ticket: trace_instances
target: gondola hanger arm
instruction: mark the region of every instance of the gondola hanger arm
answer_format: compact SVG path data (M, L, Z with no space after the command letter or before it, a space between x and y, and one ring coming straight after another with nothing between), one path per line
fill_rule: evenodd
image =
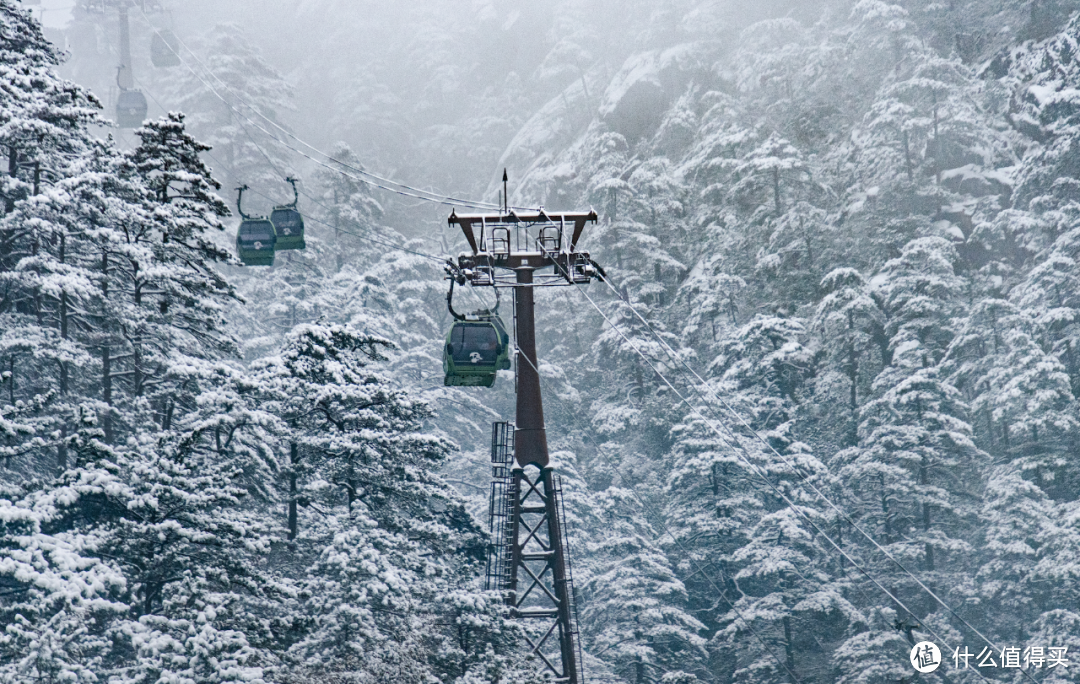
M247 220L252 218L246 214L242 210L242 193L249 188L246 184L237 188L238 193L237 200L237 210L239 214L243 220Z
M291 185L294 194L294 198L293 202L287 205L290 209L291 208L295 209L298 203L298 191L296 185L296 178L290 176L285 178L286 182L287 182Z
M454 278L451 276L450 283L450 287L447 296L447 304L449 312L455 320L466 320L465 316L456 312L452 305L452 300L455 282Z

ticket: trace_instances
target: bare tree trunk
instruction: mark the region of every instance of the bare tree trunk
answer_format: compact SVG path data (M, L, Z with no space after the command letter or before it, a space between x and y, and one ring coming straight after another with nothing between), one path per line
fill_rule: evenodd
M858 416L857 388L858 374L858 359L853 339L854 325L852 312L848 311L847 315L848 319L848 375L850 383L849 406L851 417L848 440L850 446L855 446L857 442Z
M57 474L61 474L66 470L67 464L67 449L66 440L67 434L66 427L62 427L60 431L60 439L57 448Z
M62 289L60 294L59 311L59 319L60 335L62 339L67 340L69 331L68 324L68 297L66 290ZM61 394L66 394L68 390L68 370L65 362L59 361L60 373L60 390ZM66 255L66 235L62 233L60 237L59 246L58 259L61 264L65 263Z
M792 684L800 684L795 677L795 668L794 651L792 643L792 634L790 621L790 617L785 615L782 620L785 641L784 646L785 650L786 668L787 666L789 676L792 680Z
M881 506L883 522L883 529L886 543L891 543L892 539L892 533L888 500L885 488L884 476L879 474L879 484L881 488Z
M297 442L293 441L290 445L289 501L288 508L288 540L295 540L298 534L298 504L297 500L298 496L298 479L296 470L299 461L298 448Z
M113 420L111 408L112 404L112 383L110 350L107 337L102 346L102 386L103 400L108 406L104 415L103 424L106 442L111 444L113 440ZM103 299L107 301L108 297L108 252L103 252L101 265L102 275L102 285Z
M171 429L171 424L175 407L175 401L171 396L167 401L163 414L162 423L162 430L167 431Z
M657 283L662 286L663 285L661 269L659 262L654 262L654 276ZM665 306L665 293L663 289L657 292L657 305L661 307Z
M935 215L940 219L942 201L940 188L941 184L942 163L941 156L941 144L939 136L939 117L937 97L936 91L933 95L933 126L934 136L933 140L934 158L935 182L935 197L937 205Z
M907 130L903 130L902 134L902 138L906 167L906 171L909 182L913 182L913 165L911 157L909 142L909 138Z
M113 440L112 399L112 387L111 366L110 349L107 344L102 346L102 398L108 407L105 412L103 419L103 425L106 442L111 444Z
M13 145L8 145L8 173L11 178L17 178L18 162L19 155L17 148ZM5 215L10 213L14 210L15 202L15 198L10 195L5 195Z
M929 532L931 525L931 505L924 502L922 505L922 513L924 532ZM926 562L926 569L932 571L935 569L933 548L929 542L925 542L924 546ZM925 456L924 456L920 465L919 474L920 485L928 486L928 465Z
M348 480L346 483L347 505L347 509L351 514L355 502L357 498L357 489L354 481Z
M780 217L781 211L780 186L779 179L779 169L774 166L772 175L775 209L776 215Z

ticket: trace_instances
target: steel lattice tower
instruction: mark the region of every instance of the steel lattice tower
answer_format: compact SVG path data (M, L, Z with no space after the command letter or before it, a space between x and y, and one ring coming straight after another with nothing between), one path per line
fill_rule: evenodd
M490 505L490 521L494 541L488 564L488 589L502 590L512 616L530 622L528 641L531 651L555 677L555 681L576 684L582 683L580 647L577 634L571 570L559 478L550 467L535 343L534 289L538 287L587 284L599 271L586 252L577 251L576 246L586 222L596 222L596 213L549 214L542 211L526 214L507 212L491 215L451 215L450 224L459 224L473 252L461 255L447 270L460 284L513 288L517 355L516 372L517 386L515 423L494 423L492 439L493 480Z

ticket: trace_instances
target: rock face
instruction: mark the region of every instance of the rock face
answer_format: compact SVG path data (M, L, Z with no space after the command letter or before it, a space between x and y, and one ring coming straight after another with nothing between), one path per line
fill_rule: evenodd
M631 56L612 80L605 92L598 112L610 129L622 135L631 143L650 136L659 128L670 105L685 88L701 65L695 57L698 51L696 44L684 44L669 49L644 52Z

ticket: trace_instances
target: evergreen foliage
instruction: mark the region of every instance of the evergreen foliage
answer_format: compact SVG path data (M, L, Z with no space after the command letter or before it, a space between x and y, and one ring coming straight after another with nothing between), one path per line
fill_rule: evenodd
M598 208L583 244L609 276L588 290L604 317L573 289L537 293L540 367L553 463L563 476L587 681L646 684L910 681L909 648L923 638L981 651L974 628L1004 647L1069 647L1070 666L1030 670L1041 683L1073 682L1080 652L1080 418L1080 128L1080 15L1066 2L853 0L744 6L699 0L639 4L578 0L526 7L496 2L401 6L367 14L340 0L310 0L289 20L299 25L337 18L324 40L278 72L253 32L222 24L196 42L198 75L178 70L165 99L178 109L137 129L131 146L95 135L101 104L88 90L57 75L62 55L14 0L0 0L0 408L0 682L294 682L541 683L522 625L480 586L486 549L487 421L512 411L512 378L487 391L442 387L439 355L449 320L440 261L465 243L411 204L357 181L365 164L449 193L495 199L494 169L511 168L511 205ZM254 215L288 199L282 174L300 175L272 125L327 82L336 95L309 140L344 139L300 185L308 248L279 254L273 269L239 268L227 248L235 222L219 192L247 182ZM493 307L489 291L455 299L458 310ZM950 681L974 681L940 642Z

